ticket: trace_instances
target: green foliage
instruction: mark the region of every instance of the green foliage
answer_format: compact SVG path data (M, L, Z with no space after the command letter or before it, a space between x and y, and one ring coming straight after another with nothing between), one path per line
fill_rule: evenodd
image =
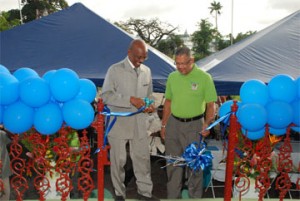
M157 49L165 54L171 58L173 58L176 50L179 47L183 45L183 42L179 35L174 35L172 34L166 39L160 41L156 47Z
M19 10L17 10L13 9L6 12L5 11L1 12L0 17L0 31L2 31L10 29L18 25L20 25L20 17Z
M64 0L22 0L22 3L24 3L24 5L22 9L22 13L24 17L23 22L28 22L33 20L38 19L43 16L50 14L68 7L68 5L66 1Z
M212 24L206 19L202 19L200 23L198 24L199 30L194 32L192 35L192 41L194 46L193 47L193 51L201 57L203 58L203 57L207 56L211 53L210 50L210 46L214 38L215 33L217 33L215 29L212 28Z

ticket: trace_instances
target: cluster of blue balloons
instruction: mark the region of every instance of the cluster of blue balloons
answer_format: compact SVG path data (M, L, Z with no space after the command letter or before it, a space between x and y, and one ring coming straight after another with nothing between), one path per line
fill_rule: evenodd
M87 79L80 79L78 75L72 70L67 68L63 68L46 72L41 78L37 72L30 68L19 68L12 75L6 67L0 64L0 124L3 124L5 128L13 133L22 133L27 131L33 126L40 134L48 135L56 133L64 123L69 126L75 129L83 129L89 126L94 121L94 109L91 104L96 97L97 89L94 83Z
M250 139L255 140L261 139L265 134L265 126L269 124L269 130L271 134L279 136L286 134L287 127L293 124L296 125L292 128L299 132L300 124L300 76L296 80L292 77L285 74L279 74L272 78L267 85L262 81L254 79L246 81L240 88L240 94L241 102L238 102L239 110L238 108L237 116L238 120L242 127L242 133ZM232 105L232 101L227 101L220 107L220 115L224 115L224 113L230 112L230 106Z

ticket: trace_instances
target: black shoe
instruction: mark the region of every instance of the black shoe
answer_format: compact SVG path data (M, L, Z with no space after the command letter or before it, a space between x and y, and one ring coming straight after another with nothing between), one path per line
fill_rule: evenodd
M125 201L125 199L121 196L116 196L115 199L115 201Z
M138 194L138 200L147 201L160 201L160 199L154 196L150 197L148 197Z

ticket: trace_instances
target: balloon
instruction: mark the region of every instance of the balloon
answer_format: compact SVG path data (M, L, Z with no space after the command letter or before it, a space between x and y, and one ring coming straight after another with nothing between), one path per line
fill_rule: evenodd
M0 105L0 124L2 124L3 118L3 107L4 106Z
M10 71L4 66L0 64L0 73L3 73L10 74Z
M95 98L97 93L97 89L95 85L91 80L85 79L80 79L79 82L80 87L78 95L77 94L76 98L88 101L90 103L92 103L93 102Z
M291 102L296 99L297 93L297 89L296 83L292 77L288 75L281 74L276 76L271 79L268 85L269 96L270 96L272 100L275 100L282 101L290 103Z
M11 104L17 100L19 96L19 82L13 75L5 73L1 73L0 71L0 104L5 105Z
M94 118L94 112L93 108L90 103L86 101L78 99L74 99L72 100L67 102L63 105L62 109L64 121L71 127L75 129L83 129L87 127L93 122Z
M37 77L30 77L20 83L20 98L23 102L29 106L34 107L39 107L47 103L50 99L50 89L48 84L44 79Z
M266 107L267 112L268 116L268 121L267 121L270 126L276 129L283 129L287 127L292 121L293 117L293 112L292 107L288 103L281 101L271 101Z
M286 128L277 129L277 128L270 127L269 130L270 133L274 135L279 136L286 134L287 131Z
M251 140L258 140L264 137L265 133L265 129L264 128L260 130L256 131L249 131L244 128L242 128L242 134L247 137Z
M50 81L53 75L55 74L56 70L51 70L47 72L41 77L45 80L49 83L50 83Z
M58 105L54 103L49 103L37 109L34 115L34 120L33 122L34 126L39 133L46 135L50 135L56 133L61 127L63 123L62 111Z
M68 101L72 99L78 94L79 90L79 78L77 74L73 71L70 69L65 68L57 70L51 78L50 82L50 86L51 92L53 96L57 101L64 102Z
M259 80L253 79L251 80L249 80L244 83L243 84L240 89L240 94L241 100L243 103L255 103L263 105L263 106L266 105L269 99L268 90L267 85L263 82Z
M39 74L38 76L37 72L32 69L25 67L24 68L20 68L13 73L13 75L18 81L19 79L19 82L23 81L31 77L39 77Z
M296 82L296 88L298 97L300 100L300 77L298 77L295 82Z
M293 116L292 123L296 124L296 126L300 126L300 99L297 100L291 103L291 105L293 112Z
M231 112L231 107L233 104L233 100L230 100L225 102L220 106L219 111L219 117L220 117L224 116L230 112Z
M267 122L267 112L265 108L262 105L258 104L253 104L247 103L249 104L243 104L239 110L238 121L241 123L242 127L249 131L256 131L260 130L264 127Z
M3 117L3 121L4 127L13 133L21 133L25 132L31 128L33 123L33 118L34 112L33 108L30 107L20 101L18 101L10 105L4 110Z

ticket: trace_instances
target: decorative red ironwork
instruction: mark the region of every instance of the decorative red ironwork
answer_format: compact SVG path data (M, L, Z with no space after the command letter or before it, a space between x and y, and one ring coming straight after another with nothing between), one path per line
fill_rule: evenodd
M56 181L56 188L57 192L61 193L61 199L62 201L66 201L73 187L70 177L71 172L74 167L74 163L71 162L71 157L70 150L68 144L67 134L70 132L70 128L66 127L59 130L59 137L55 139L56 144L55 148L58 158L56 162L55 169L55 171L59 173L59 177Z
M80 148L80 159L78 163L78 171L79 171L81 175L78 181L78 190L82 191L84 200L87 201L89 197L89 196L94 188L94 184L93 180L90 175L93 170L93 162L90 157L91 150L90 149L90 145L87 136L87 132L85 129L82 133L83 137L79 138L81 139Z
M259 174L256 178L255 184L255 188L259 188L259 201L262 201L271 184L270 182L269 173L271 169L272 166L271 155L272 150L269 138L269 130L267 125L266 127L265 136L263 140L259 142L256 146L255 152L257 161L257 170Z
M235 180L234 185L235 183L235 188L239 193L239 199L241 200L243 193L248 191L250 186L250 179L248 178L250 174L251 168L252 168L250 162L249 162L253 156L253 154L252 141L248 138L243 135L240 135L241 144L243 144L243 146L237 150L239 152L238 156L239 160L237 163L237 169L236 174L237 178Z
M105 146L104 143L104 115L103 115L99 113L103 111L104 105L101 98L100 100L99 98L97 105L97 109L98 113L96 116L96 120L93 122L92 127L96 128L97 134L97 146L100 150L100 151L97 156L97 170L98 174L97 178L98 180L97 184L98 194L98 201L104 201L104 166L106 165L110 165L110 163L108 160L108 154L109 146Z
M228 182L225 182L224 200L227 201L231 201L232 183L234 164L234 160L235 152L234 150L236 145L239 127L240 127L237 121L237 118L235 114L238 108L237 103L237 101L234 101L233 105L231 107L232 115L231 113L230 120L230 124L228 140L227 160L226 163L226 171L225 180Z
M17 201L21 201L23 200L23 196L25 192L29 187L26 178L22 175L25 171L25 160L21 158L20 157L21 154L23 150L22 146L19 143L19 135L13 135L12 138L13 140L11 145L10 146L10 153L9 153L12 159L10 163L10 167L14 175L11 179L11 187L16 191Z
M282 201L284 198L286 194L291 187L291 181L289 176L288 173L292 171L292 162L291 157L292 147L290 141L290 130L288 127L287 131L286 136L283 143L279 149L279 151L280 151L278 155L279 159L278 170L280 173L276 180L276 189L280 191L279 195L279 199Z
M32 151L33 159L33 165L32 167L34 171L35 171L37 175L34 179L34 185L39 194L40 198L40 201L44 201L46 192L48 191L50 187L50 183L48 178L45 176L47 171L48 173L51 169L51 167L49 161L45 158L46 154L47 147L49 146L49 140L49 136L46 137L46 140L42 139L42 135L36 132L31 134L31 141L33 149Z

